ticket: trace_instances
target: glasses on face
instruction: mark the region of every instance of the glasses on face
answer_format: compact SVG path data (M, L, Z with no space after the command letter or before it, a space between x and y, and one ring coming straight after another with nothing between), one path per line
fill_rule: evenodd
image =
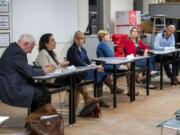
M86 38L82 37L76 37L76 40L84 40Z

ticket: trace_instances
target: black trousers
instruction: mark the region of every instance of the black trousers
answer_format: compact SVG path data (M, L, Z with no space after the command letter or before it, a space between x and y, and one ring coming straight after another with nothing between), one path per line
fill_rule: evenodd
M160 62L160 61L165 63L166 62L174 60L174 57L171 55L167 55L162 57L164 58L162 59L160 59L160 56L157 56L157 61ZM165 64L164 67L164 69L168 78L171 78L172 72L171 68L172 69L171 67L170 69L170 64ZM180 66L179 61L175 61L175 64L173 65L174 67L174 75L177 76L178 76L179 72L179 64Z
M34 92L32 102L30 109L30 112L32 112L44 105L48 103L51 103L51 95L47 95L46 97L46 101L44 103L42 91L40 87L34 87Z

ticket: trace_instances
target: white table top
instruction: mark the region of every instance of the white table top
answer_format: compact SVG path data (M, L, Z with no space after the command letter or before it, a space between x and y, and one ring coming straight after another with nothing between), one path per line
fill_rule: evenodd
M180 130L180 120L176 120L176 118L172 118L172 119L167 120L159 124L157 127L164 127L173 129Z
M151 53L160 55L167 54L171 53L178 52L180 51L180 49L176 49L172 50L165 50L167 51L159 50L149 50L150 53L151 51Z
M142 59L145 59L149 57L150 56L136 56L138 57L134 57L134 59L129 60L125 57L102 57L91 59L94 61L101 61L107 63L105 64L114 65L118 65L127 63Z
M54 78L66 76L71 75L75 73L78 73L93 69L97 68L94 66L83 66L81 67L76 67L76 69L74 70L65 70L67 69L60 70L58 69L53 72L46 75L38 76L33 76L32 78L35 80L46 80Z

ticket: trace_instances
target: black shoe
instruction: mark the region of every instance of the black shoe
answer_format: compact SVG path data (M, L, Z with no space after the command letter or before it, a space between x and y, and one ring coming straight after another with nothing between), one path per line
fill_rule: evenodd
M107 104L107 103L102 100L99 102L100 107L107 108L111 107Z
M118 94L122 94L124 91L124 89L120 88L116 88L117 95ZM114 92L112 89L111 91L112 95Z
M157 86L150 84L149 85L149 89L156 89L157 87ZM147 86L144 87L147 88Z

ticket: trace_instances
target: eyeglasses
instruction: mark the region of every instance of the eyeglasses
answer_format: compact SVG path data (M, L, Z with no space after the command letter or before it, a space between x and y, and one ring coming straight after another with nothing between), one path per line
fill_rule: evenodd
M82 37L76 37L77 40L84 40L86 38Z

